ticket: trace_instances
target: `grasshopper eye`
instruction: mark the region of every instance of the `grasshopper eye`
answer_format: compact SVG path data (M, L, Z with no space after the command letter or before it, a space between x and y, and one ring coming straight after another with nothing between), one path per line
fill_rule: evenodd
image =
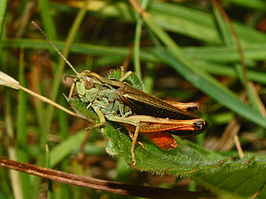
M92 88L94 84L91 78L86 78L84 86L86 87L84 88L88 90Z

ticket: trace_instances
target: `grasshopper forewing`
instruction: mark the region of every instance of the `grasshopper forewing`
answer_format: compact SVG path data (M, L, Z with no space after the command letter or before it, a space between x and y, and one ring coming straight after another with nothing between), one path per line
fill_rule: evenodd
M56 47L49 39L39 26L33 22L33 23L40 31L46 39L73 71L75 75L68 99L67 99L71 104L71 99L78 99L89 109L95 112L98 117L98 123L93 125L90 129L102 126L106 123L106 119L110 121L117 122L121 124L131 133L132 137L131 153L133 165L137 164L136 163L134 151L137 140L138 134L142 133L151 139L158 147L165 149L177 148L177 143L171 134L185 136L189 136L197 134L205 130L207 126L207 122L189 113L198 110L198 105L195 103L185 103L165 101L142 91L125 82L132 73L130 71L124 74L120 73L120 78L106 78L88 70L78 73L68 60L64 57ZM76 108L72 104L72 108L78 112Z

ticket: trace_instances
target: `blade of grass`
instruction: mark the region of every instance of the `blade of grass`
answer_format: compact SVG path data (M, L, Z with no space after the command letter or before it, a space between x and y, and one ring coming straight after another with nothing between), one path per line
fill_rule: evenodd
M256 95L257 97L256 91L249 86L253 83L250 83L248 77L248 73L246 65L246 61L244 56L242 46L239 40L239 38L234 28L231 23L230 19L221 6L216 0L212 0L212 2L214 6L214 12L219 25L222 32L224 36L225 43L227 46L231 46L235 44L238 50L241 64L241 66L235 65L236 70L237 68L239 78L245 90L249 100L253 105L254 108L259 110L259 102L260 104L259 98L255 97ZM232 41L231 36L234 37L235 42Z
M38 4L40 8L41 21L42 21L46 34L48 35L50 39L55 40L56 38L56 32L54 23L50 12L51 8L49 5L47 0L38 0ZM45 126L43 121L45 121L44 112L44 106L43 102L39 101L37 102L36 103L36 112L38 120L39 125L40 127L41 135L45 135L46 134L45 130L46 132ZM37 89L41 87L41 85L37 85ZM39 151L44 150L40 148ZM56 74L56 71L54 71L54 74ZM36 185L33 187L37 187ZM38 90L40 91L42 89ZM42 140L42 138L39 139ZM42 146L44 145L39 145Z
M54 21L51 15L51 8L47 0L38 0L38 4L40 8L41 20L43 23L45 31L51 40L55 40L56 38L56 31Z
M247 0L224 0L222 1L229 2L239 5L249 8L253 8L259 10L266 11L266 5L264 0L251 0L253 1Z
M252 107L260 113L265 117L266 117L266 114L264 105L259 96L257 92L253 83L251 82L249 82L248 86L248 90L247 90L249 97L250 95L250 100Z
M63 53L64 56L67 57L69 53L72 43L80 25L82 20L86 13L86 9L88 5L89 1L90 0L86 0L83 7L79 12L72 26L68 36L66 40L66 44ZM62 59L60 59L57 70L56 71L53 83L52 86L53 84L51 95L51 99L55 101L56 97L57 97L58 91L60 84L61 77L64 69L65 63ZM45 134L41 136L40 146L43 147L46 143L48 131L49 131L52 119L54 109L52 106L48 106L47 111L47 118L45 128Z
M154 84L155 67L155 66L156 65L151 62L148 62L146 68L146 74L143 80L145 87L145 92L149 93L150 94L152 93Z
M63 112L59 111L58 114L59 136L60 134L61 140L61 141L59 145L67 139L69 134L68 123L67 118L67 114ZM62 156L65 158L61 158L60 163L60 170L63 171L68 171L70 163L69 158ZM60 188L60 192L65 194L63 198L71 198L71 194L70 190L67 185L61 185ZM63 105L66 104L67 104L65 99L63 96L59 98L59 103ZM50 150L50 167L51 165L51 155L53 155ZM66 146L66 148L62 148L63 150L63 151L69 146ZM56 148L58 146L57 144ZM62 196L61 197L62 199Z
M66 155L70 154L71 150L72 152L74 148L79 147L83 140L86 134L86 131L84 130L71 136L67 139L63 141L58 145L51 150L50 155L51 159L50 160L50 165L52 169L56 164L57 164L63 160L66 156Z
M6 89L5 89L1 92L3 92L3 96L4 118L4 125L6 136L8 140L7 145L6 144L8 156L11 160L17 160L17 155L14 144L12 144L15 139L13 123L11 109L11 103L12 103L11 99L10 90ZM11 187L13 191L13 197L16 199L24 199L23 195L21 183L19 176L19 173L15 171L10 171L9 176L10 174L11 186ZM4 23L4 16L6 11L7 1L1 1L0 4L0 39L2 39L2 32L7 33L3 30L5 30ZM8 54L1 48L0 47L1 61L0 59L1 64L2 64L6 65L8 58L7 60ZM4 71L8 68L2 67ZM6 37L5 33L3 37L5 37L6 39Z
M231 91L217 82L215 79L203 71L199 70L195 64L188 58L171 38L165 33L161 27L157 25L150 14L144 13L141 9L134 5L137 12L141 14L146 24L153 33L166 45L167 51L163 49L158 53L158 56L162 57L165 61L173 67L189 81L197 87L216 100L228 108L249 120L265 128L266 128L266 119L260 115L257 114L257 112L239 100L237 96ZM132 2L132 0L129 1Z
M235 65L235 68L238 68L240 69L235 71L239 72L238 73L239 78L245 91L247 91L247 87L249 80L248 80L246 63L245 58L243 54L243 51L242 46L239 40L239 38L228 16L219 3L215 0L210 0L212 1L214 14L215 16L224 39L226 47L227 46L236 46L237 50L239 54L241 64L240 67L237 66L239 65Z
M235 47L226 47L222 46L224 47L189 47L185 48L184 52L185 52L194 59L201 59L210 61L214 61L223 63L227 63L236 61L240 61L239 55ZM262 57L265 59L266 52L265 51L263 45L259 47L260 46L256 44L254 45L248 45L250 46L245 45L243 46L244 54L244 55L247 60L251 60L256 61L263 60Z
M138 15L136 15L136 23L134 43L134 58L133 56L134 62L134 70L139 79L142 79L141 71L140 58L140 46L141 34L143 21L141 17ZM143 9L146 9L148 2L148 0L144 0L141 5Z
M162 27L166 30L172 31L186 35L209 43L216 44L223 44L219 34L215 20L212 15L208 14L205 10L205 12L171 3L158 3L152 5L151 12L154 16L154 20ZM238 23L233 22L234 27L242 42L247 44L251 44L256 41L265 41L266 38L265 35L253 29ZM164 16L161 20L157 18L162 14ZM152 12L153 9L154 11L156 6L156 12Z
M17 124L17 140L18 146L17 151L18 157L18 161L24 162L28 162L29 159L27 151L27 136L26 123L26 119L27 111L26 113L27 107L27 100L26 93L21 90L19 90L18 103ZM30 198L30 188L29 183L30 185L29 177L28 175L21 173L20 172L20 177L24 198ZM24 68L24 51L22 48L20 53L19 60L19 78L18 78L21 85L23 86L25 85Z
M223 42L225 45L231 47L229 46L234 46L234 41L232 35L232 33L231 33L229 28L228 25L225 20L221 13L219 11L217 7L213 4L213 12L218 25Z
M233 67L227 66L228 65L218 64L213 62L209 62L198 60L197 61L197 66L201 68L203 70L212 74L222 76L236 77L237 79L237 75ZM248 78L253 81L264 84L266 84L266 76L265 72L261 71L262 72L249 70L248 74Z
M222 86L214 82L210 82L209 79L205 78L204 76L200 76L191 71L182 64L179 63L173 56L168 53L163 51L159 51L157 56L161 56L164 60L166 64L167 63L176 69L180 74L184 76L184 78L192 83L198 88L220 103L222 104L236 113L257 124L265 128L266 128L266 119L263 117L256 111L238 99L238 97L233 93L229 90Z
M239 61L239 56L234 47L186 47L181 49L191 58L196 60L198 66L210 73L220 75L224 75L232 77L237 77L234 69L226 65L220 64L212 61L221 62L232 62ZM117 56L121 56L121 58L114 62L112 62L113 64L118 63L119 65L128 52L128 48L120 47L114 47L98 45L75 43L74 42L70 52L78 53L94 55L107 55L111 57ZM18 47L31 48L46 49L50 49L50 45L46 41L23 39L14 39L10 40L5 40L0 43L0 46L5 47ZM259 45L251 45L244 47L245 57L250 60L251 59L255 61L265 59L266 51L265 44ZM149 61L157 63L161 62L159 57L155 56L153 50L149 48L143 48L140 52L140 57L142 61ZM265 72L253 71L249 70L248 77L250 80L265 84L266 82L266 76ZM55 45L62 51L64 45L63 42L54 41ZM103 63L99 65L106 64L101 61L106 59L102 59L97 61Z
M0 3L0 39L2 38L2 34L4 27L5 18L7 5L8 0L1 0Z
M186 47L182 49L186 54L197 62L197 66L212 74L229 76L232 77L237 77L234 68L227 65L221 64L215 62L226 62L224 61L231 62L239 61L239 57L235 47ZM128 52L128 48L120 47L114 47L98 45L75 43L74 42L70 52L78 53L94 55L103 55L112 57L118 56L116 60L109 65L120 64ZM14 39L10 40L5 40L0 43L0 46L5 47L20 47L29 48L46 49L50 49L50 45L46 41L23 39ZM251 45L244 47L244 53L246 58L250 60L251 59L255 61L258 60L265 60L266 50L264 43L260 45ZM143 48L140 52L140 57L142 61L150 61L156 63L160 63L161 61L159 57L154 54L154 50L149 48ZM265 84L266 84L266 73L262 71L261 72L257 71L249 70L248 77L250 80ZM104 63L105 57L96 61L94 66L101 65L106 65L105 61ZM63 42L54 41L55 45L61 50L62 50L64 46ZM121 57L119 60L119 56Z
M9 141L9 143L12 143L12 141L10 141L15 139L14 134L14 132L11 114L11 109L10 90L6 90L5 95L5 125L6 131ZM22 199L24 198L23 195L21 183L19 176L19 173L15 171L10 171L10 173L11 183L15 199ZM13 160L17 160L17 154L14 145L10 144L7 147L9 159Z
M74 148L75 149L78 149L80 146L86 135L86 130L82 130L70 136L59 144L57 145L53 148L52 149L50 153L51 161L51 168L55 167L55 166L74 151L75 152ZM101 147L95 147L97 146L91 144L87 144L85 148L85 150L86 154L93 155L100 155L102 156L106 154L105 149ZM92 134L96 133L97 132L93 131Z
M190 8L183 6L179 4L169 3L156 1L152 1L152 4L149 5L149 9L148 11L154 15L154 19L160 26L166 30L178 33L197 39L201 41L210 43L215 44L221 44L222 42L217 29L213 16L205 11L199 11L198 9ZM92 1L89 6L88 10L94 12L97 16L104 17L116 17L131 23L134 21L134 15L131 15L132 11L125 2L120 1L116 1L115 3L104 2ZM251 44L255 42L265 42L266 38L264 34L246 26L237 23L233 23L239 36L241 41L245 41L245 43ZM68 7L64 5L56 3L52 3L54 7L59 10L60 9L65 11ZM72 5L78 7L78 5Z
M49 168L47 169L51 168L50 165L50 153L48 145L45 145L45 168ZM53 198L52 183L49 179L48 182L48 189L46 195L47 193L47 199L51 199Z
M201 60L212 61L223 63L228 63L232 62L239 61L239 55L235 47L228 47L221 46L217 47L185 47L181 48L187 55L193 59ZM124 57L128 54L129 48L121 47L113 47L100 45L77 43L73 43L71 50L71 52L78 53L94 55L120 55ZM22 47L32 49L51 49L50 45L45 41L41 40L23 39L10 39L4 40L0 43L0 46L5 47ZM264 61L266 54L266 47L265 43L247 45L243 46L244 55L247 60L260 61ZM155 49L151 48L142 48L140 52L140 56L141 60L154 62L159 63L159 58L153 53ZM55 45L61 50L64 49L64 42L58 41L54 41Z
M162 2L152 3L150 10L149 9L150 13L154 16L156 23L166 30L172 31L186 35L209 43L218 44L223 44L219 34L215 20L211 14L209 14L205 11L200 11L197 9L187 7L177 4ZM242 25L238 23L232 22L239 36L241 41L244 41L244 43L251 43L257 41L265 41L266 38L265 35L251 28L247 28L247 26Z
M10 187L10 178L9 173L2 169L0 169L0 173L1 179L0 184L1 190L0 197L2 196L4 197L9 195L12 191L12 187ZM8 52L2 49L4 48L0 47L0 67L3 71L4 69L4 67L2 66L6 65L7 62ZM5 147L0 147L0 156L3 157L6 155L6 151ZM1 18L0 24L2 22L0 36L2 32L5 33L5 27L4 25L3 27L4 18ZM3 121L1 121L1 127L3 127L5 126L5 122ZM3 95L5 91L1 90L0 91L0 95ZM4 2L2 1L1 0L0 4L2 4ZM7 37L6 36L4 33L3 36L3 37ZM2 5L0 6L2 10L3 8ZM1 17L2 15L2 11L1 9ZM0 37L0 41L2 38L2 37Z
M27 108L26 101L26 94L24 91L20 90L19 89L18 104L18 110L17 129L17 139L19 147L26 149L27 145L26 123L26 112ZM24 69L24 51L25 50L21 49L19 61L19 77L18 79L21 85L24 86L25 86Z

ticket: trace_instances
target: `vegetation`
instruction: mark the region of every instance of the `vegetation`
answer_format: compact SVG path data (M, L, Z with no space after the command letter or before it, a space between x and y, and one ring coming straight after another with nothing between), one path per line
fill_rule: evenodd
M265 2L261 0L222 0L219 5L215 0L187 1L167 1L153 0L131 1L93 0L89 1L65 0L12 1L0 0L0 70L18 80L20 84L70 109L63 94L68 95L70 84L64 74L73 75L73 72L32 25L31 20L40 25L51 40L75 67L77 71L92 70L105 77L110 69L119 69L120 65L129 63L128 69L134 71L143 84L145 91L161 98L185 102L198 102L201 108L199 115L210 123L207 132L185 140L177 137L178 147L172 150L161 150L145 137L139 136L145 147L137 146L136 151L137 164L135 168L130 168L131 158L130 150L131 140L126 131L119 125L110 123L103 129L95 129L91 134L85 148L86 157L82 161L79 157L79 149L86 134L87 122L72 116L28 95L21 90L0 87L0 157L85 176L114 181L174 189L181 188L180 195L170 195L164 197L171 198L221 197L230 198L266 198L266 136L265 132L266 122L265 116L266 76L265 70L266 42ZM111 198L123 196L45 180L37 177L0 167L0 198ZM131 192L133 199L136 192ZM157 197L154 191L153 198Z

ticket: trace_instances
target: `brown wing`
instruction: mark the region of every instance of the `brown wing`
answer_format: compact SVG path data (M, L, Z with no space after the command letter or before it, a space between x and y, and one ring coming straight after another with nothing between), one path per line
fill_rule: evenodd
M122 89L121 87L120 99L130 107L138 114L145 115L150 115L156 117L164 118L179 119L187 120L188 119L193 119L198 118L195 116L187 113L168 103L154 96L150 95L131 86L127 84L125 84L125 85Z

